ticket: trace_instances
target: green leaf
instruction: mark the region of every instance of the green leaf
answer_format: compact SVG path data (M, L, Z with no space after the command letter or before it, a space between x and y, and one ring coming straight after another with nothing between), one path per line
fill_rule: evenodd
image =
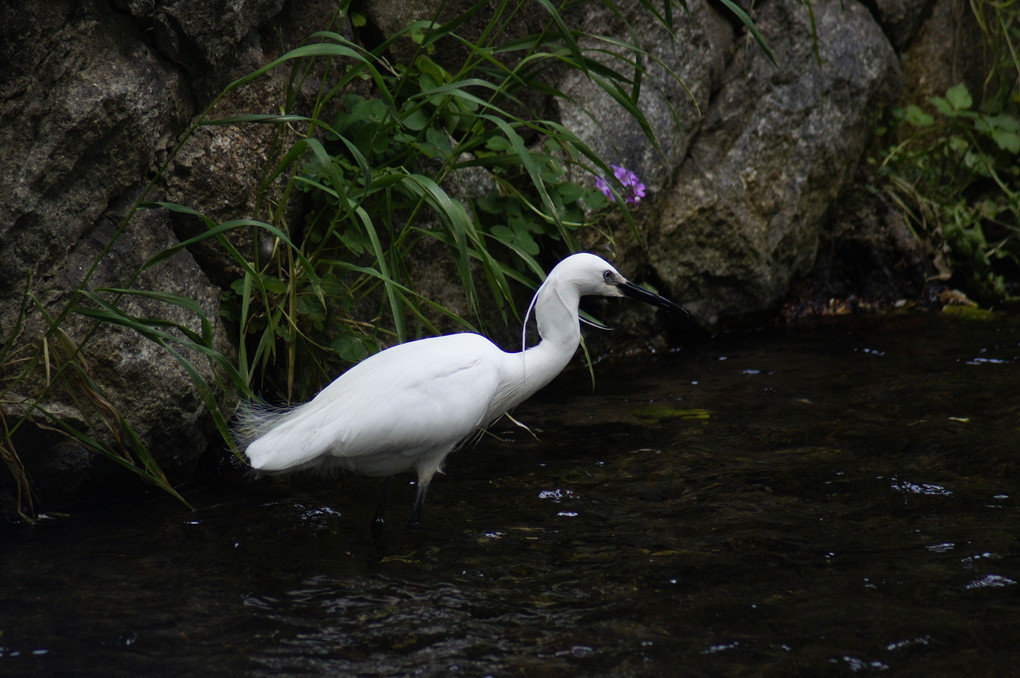
M913 104L908 106L904 114L904 120L909 123L919 127L927 127L933 125L934 121L931 115L924 112L916 105ZM932 102L939 108L938 104L933 98Z
M1009 114L1002 114L993 116L987 116L983 118L990 126L1009 132L1020 132L1020 118Z
M583 200L585 205L591 210L595 211L600 210L608 206L609 200L599 189L589 189L584 192Z
M508 243L513 242L515 237L515 234L513 230L507 226L503 225L496 225L491 228L492 235L501 240Z
M516 232L514 242L521 250L532 256L536 256L541 250L529 232Z
M442 131L434 127L429 127L426 131L426 138L429 144L436 148L439 156L446 158L451 156L453 152L453 146L448 135Z
M406 115L402 121L405 127L415 131L420 131L426 128L429 124L429 117L421 107L419 106Z
M971 147L968 141L961 137L953 135L947 139L947 146L958 155L965 152Z
M476 200L476 206L485 213L495 215L503 214L503 199L495 194L490 194L481 197Z
M954 110L947 100L941 97L933 97L929 100L937 110L944 115L949 116L954 116ZM909 120L909 108L916 108L916 106L912 105L908 107L908 122Z
M289 289L287 285L277 277L270 275L263 275L261 278L262 285L267 291L276 294L285 294Z
M582 187L575 183L571 182L566 182L557 186L557 191L565 203L572 203L581 198L585 191Z
M946 98L954 110L959 111L969 110L974 102L966 86L962 83L947 89Z
M447 83L450 78L448 73L437 63L425 55L421 55L415 60L414 64L422 74L430 76L433 83L430 89L438 86L438 85Z
M489 150L500 152L508 150L511 146L509 141L505 137L499 136L490 136L485 143L485 147Z
M421 27L415 26L409 29L406 34L413 42L419 45L423 43L425 36L424 29L423 31Z
M358 336L351 334L342 334L333 340L329 347L340 356L345 362L354 363L360 362L367 356L368 352L364 344Z
M999 129L993 131L991 136L1000 149L1005 150L1015 155L1020 154L1020 135L1014 132L1010 132Z

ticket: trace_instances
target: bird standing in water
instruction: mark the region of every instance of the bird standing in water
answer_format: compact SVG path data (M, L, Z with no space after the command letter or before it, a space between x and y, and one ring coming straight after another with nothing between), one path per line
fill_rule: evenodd
M417 493L408 527L419 528L428 485L446 457L463 441L515 407L551 381L569 362L580 343L579 304L581 296L631 297L687 316L686 309L623 278L609 262L584 252L567 257L552 270L536 294L527 313L534 309L541 342L521 352L505 352L479 334L465 333L428 338L397 345L372 356L345 372L307 403L288 410L267 410L251 407L241 414L240 437L250 441L245 451L253 469L263 472L289 472L314 468L343 468L365 476L386 477L374 525L381 528L390 476L412 470L417 473Z

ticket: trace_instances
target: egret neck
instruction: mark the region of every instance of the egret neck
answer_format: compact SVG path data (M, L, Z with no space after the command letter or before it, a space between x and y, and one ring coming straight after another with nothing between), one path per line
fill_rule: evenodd
M539 343L518 353L506 353L503 370L504 382L494 400L489 412L502 412L525 400L546 385L569 364L580 342L580 328L577 313L580 295L573 286L564 287L557 284L554 275L550 275L537 292L525 318L525 329L529 313L534 309L540 337ZM524 337L522 332L522 346L526 346Z

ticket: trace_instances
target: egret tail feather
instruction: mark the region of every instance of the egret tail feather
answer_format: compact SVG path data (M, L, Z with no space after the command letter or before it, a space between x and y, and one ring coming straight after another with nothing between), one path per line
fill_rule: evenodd
M261 401L244 401L239 404L232 427L235 441L240 449L246 449L253 442L264 435L287 419L295 410L298 406L280 407L270 405Z

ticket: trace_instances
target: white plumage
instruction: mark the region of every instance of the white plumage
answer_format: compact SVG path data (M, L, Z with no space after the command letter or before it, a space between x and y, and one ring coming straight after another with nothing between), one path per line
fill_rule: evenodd
M611 265L595 255L583 253L566 258L553 269L532 301L542 342L519 353L505 353L482 335L467 333L442 336L405 343L373 355L343 374L307 403L288 410L269 410L250 407L242 414L238 437L251 441L245 452L255 470L267 472L340 467L367 476L388 476L412 470L418 474L418 492L409 525L418 527L427 486L447 455L473 433L498 418L551 381L568 364L580 341L578 305L582 295L629 296L686 314L681 307L625 280ZM381 525L386 493L385 486L375 524Z

